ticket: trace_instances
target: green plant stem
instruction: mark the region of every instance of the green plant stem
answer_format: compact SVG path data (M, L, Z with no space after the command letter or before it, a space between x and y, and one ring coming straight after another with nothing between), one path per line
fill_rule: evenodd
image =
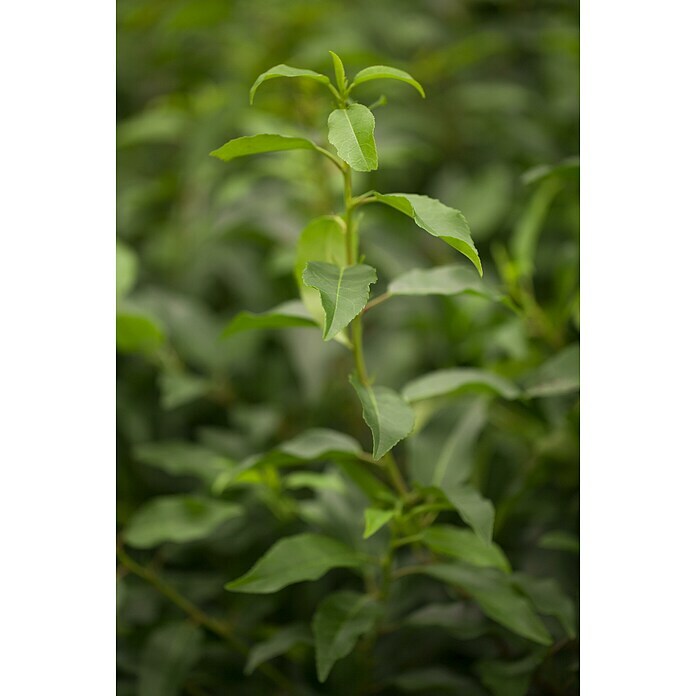
M161 594L168 599L185 613L197 624L205 628L220 638L235 651L244 656L248 656L249 650L245 643L233 635L224 623L208 615L147 567L143 566L129 556L121 546L117 543L117 557L122 566L151 585ZM259 670L279 687L290 693L295 692L292 683L288 680L276 669L271 665L265 664L259 666Z
M387 452L382 459L386 470L394 486L402 498L406 498L410 493L407 485L391 452Z
M361 314L364 314L371 309L376 306L387 300L392 296L388 291L384 293L369 301L363 309Z

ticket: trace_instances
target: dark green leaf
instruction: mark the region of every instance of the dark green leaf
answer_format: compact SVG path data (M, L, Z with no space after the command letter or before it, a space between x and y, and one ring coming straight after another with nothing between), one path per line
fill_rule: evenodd
M408 73L399 69L387 66L375 65L364 69L358 72L353 81L352 86L356 86L369 81L379 79L391 79L404 82L414 87L420 94L425 99L425 93L422 86Z
M476 392L491 393L509 399L516 399L520 393L518 388L510 381L492 373L473 368L450 368L433 372L422 376L408 383L402 390L402 395L406 401L411 402L447 396L452 396L468 392Z
M459 640L469 640L480 637L486 633L487 623L473 603L457 602L442 604L430 604L416 610L404 619L404 624L408 626L428 628L440 628Z
M575 607L571 599L565 595L556 581L551 578L539 579L520 573L515 573L512 577L515 585L529 598L536 609L541 614L555 617L559 622L569 638L574 639L577 633L576 626L576 614Z
M448 487L443 492L463 520L470 525L478 537L487 544L491 543L492 539L495 511L491 502L482 496L477 490L470 486L457 485Z
M307 626L300 624L295 624L280 629L269 639L255 645L250 649L244 671L245 676L252 674L259 665L263 664L276 657L285 654L298 644L312 645L312 636Z
M413 411L397 392L382 386L363 385L353 374L350 381L357 393L363 407L363 418L372 431L373 439L373 456L375 460L379 460L399 442L412 432L415 423Z
M326 536L308 533L281 539L270 548L245 575L225 585L225 589L236 592L262 594L273 593L291 584L317 579L333 568L353 568L361 566L362 560L355 552L344 544Z
M346 591L332 594L321 602L313 618L312 623L316 653L317 674L320 682L325 682L336 661L348 655L354 648L359 638L373 628L381 612L380 606L370 597Z
M341 109L334 110L330 115L328 121L329 130L328 135L329 142L335 147L338 154L352 169L362 172L367 172L378 168L378 157L374 138L375 120L371 111L364 105L355 103Z
M566 347L546 362L525 380L525 395L531 398L555 396L579 390L580 383L580 348L577 343Z
M483 660L477 663L474 668L480 676L482 682L491 692L495 696L527 696L532 677L536 668L543 660L543 653L534 653L530 656L511 662L507 662L500 660Z
M271 68L258 76L250 91L250 104L252 104L258 87L264 82L269 80L283 77L292 78L305 77L316 81L322 84L329 85L330 81L327 76L311 70L294 68L283 64L279 64Z
M539 540L538 545L541 548L552 550L565 551L578 554L580 546L578 536L574 535L561 530L553 530L543 535Z
M399 691L409 693L424 692L429 695L447 693L457 696L485 696L483 692L471 678L454 673L445 667L427 667L422 669L405 671L391 681Z
M227 324L222 333L222 337L226 338L241 332L252 330L294 327L307 327L318 328L317 324L300 301L296 300L291 300L265 312L255 313L244 311L235 316L233 320Z
M424 543L435 552L450 556L474 566L485 567L494 567L507 573L511 570L509 562L500 547L493 543L485 543L471 531L450 525L433 525L425 530L423 537Z
M366 305L369 297L370 285L376 282L377 278L375 269L364 264L342 267L329 263L310 261L304 271L303 276L305 284L319 291L325 316L323 336L325 340L330 340L349 324Z
M274 134L260 134L249 136L244 136L230 140L219 148L211 152L210 155L223 161L230 161L237 158L255 154L301 149L306 150L316 150L317 146L308 139Z

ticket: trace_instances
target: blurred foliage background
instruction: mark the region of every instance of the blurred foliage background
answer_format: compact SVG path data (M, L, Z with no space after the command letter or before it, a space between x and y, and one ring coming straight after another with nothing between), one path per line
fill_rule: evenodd
M349 353L336 343L324 344L319 331L304 329L246 333L221 341L221 328L240 310L262 311L298 296L293 275L293 244L309 218L339 209L340 181L312 152L266 155L223 164L207 154L232 137L260 132L304 134L322 142L330 103L320 86L306 80L276 81L260 90L251 109L247 90L257 75L278 62L330 73L329 49L340 54L350 74L372 63L405 68L426 87L426 101L396 82L365 85L364 92L388 101L376 111L380 170L359 176L354 190L425 192L465 212L489 281L504 288L517 311L473 297L394 299L370 312L365 321L367 363L382 384L396 388L425 372L444 367L476 365L524 384L548 361L573 359L579 338L579 4L562 0L351 0L118 0L117 101L119 284L117 381L118 525L127 524L139 507L153 496L200 490L207 482L190 475L193 464L206 471L268 449L310 427L327 427L358 436L369 449L369 436L345 377L352 367ZM249 647L279 627L308 619L326 584L301 585L270 596L233 595L222 590L224 582L242 574L279 537L298 531L298 524L274 507L270 485L234 493L249 513L243 523L232 519L205 539L130 553L165 589L120 565L118 585L118 694L276 694L276 688L259 670L245 677L243 648L228 645L212 631L194 627L167 594L171 588L216 619L233 624L235 637ZM573 388L521 403L474 397L456 400L396 454L402 463L416 451L433 452L458 428L466 430L459 455L478 486L496 505L495 538L516 569L555 580L577 600L579 401ZM561 641L530 677L513 644L498 636L458 638L440 626L419 626L381 640L375 693L577 694L578 641ZM416 230L410 220L372 206L361 225L364 250L379 274L378 295L390 279L407 270L462 261L455 250ZM321 688L313 677L312 650L301 642L273 663L309 693L356 694L352 657L337 665L336 676ZM325 490L313 502L339 525L352 526L350 514Z

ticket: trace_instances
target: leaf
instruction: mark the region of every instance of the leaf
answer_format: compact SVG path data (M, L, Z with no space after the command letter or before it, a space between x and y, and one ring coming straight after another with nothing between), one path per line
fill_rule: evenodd
M305 77L316 81L322 84L329 85L330 81L327 76L311 70L294 68L283 64L279 64L259 75L250 90L250 104L252 104L257 90L260 85L266 81L273 79L284 77L291 78Z
M404 619L404 625L409 626L428 628L436 627L442 629L459 640L470 640L484 635L487 630L487 623L478 610L472 603L454 602L443 604L430 604L418 609Z
M137 692L138 696L178 696L181 692L181 688L190 670L197 663L201 656L204 637L202 629L190 622L166 623L157 627L150 633L143 649L138 670L138 683Z
M517 634L543 645L551 645L553 641L543 623L535 613L530 602L515 589L506 575L494 569L475 568L459 561L451 564L435 564L423 566L420 572L452 585L460 587L470 594L488 617Z
M574 639L577 635L575 606L571 599L564 593L556 581L552 578L540 579L521 573L515 573L512 577L514 583L531 601L538 612L544 615L552 616L557 619L565 632L570 639Z
M474 669L479 675L483 684L489 689L494 696L525 696L528 692L532 676L538 665L542 662L544 657L543 653L535 653L531 655L512 662L507 662L500 660L483 660L476 663Z
M423 195L398 193L390 194L382 194L375 191L374 196L380 202L392 207L413 219L417 225L432 235L441 239L471 260L481 276L483 272L479 256L471 236L469 226L463 214L459 211L449 207L437 200Z
M358 72L354 79L351 87L370 81L378 79L391 79L404 82L414 87L424 99L425 93L423 87L408 73L399 69L387 66L379 65L375 65L364 69Z
M278 656L285 654L298 644L312 645L312 636L308 628L302 624L294 624L280 629L269 639L253 646L249 652L244 670L245 676L253 673L257 667Z
M492 540L495 511L492 503L471 486L458 485L449 487L443 491L446 497L456 510L464 522L470 525L478 537L486 544L490 544Z
M222 337L227 338L238 333L252 330L294 327L310 327L317 328L317 324L307 311L304 305L299 300L291 300L265 312L259 313L244 311L236 315L223 329Z
M579 540L577 536L561 530L552 530L543 535L538 542L538 547L550 550L566 551L573 553L579 553L580 547Z
M347 85L345 70L342 61L338 55L332 51L329 52L332 58L336 78L336 82L339 92L343 92Z
M131 290L135 283L137 277L138 267L138 259L133 250L119 240L116 241L116 292L117 300L126 295Z
M116 338L117 350L122 353L132 353L151 354L156 352L164 343L165 337L161 327L151 318L142 314L119 312L116 319Z
M275 134L256 134L258 135L244 136L230 140L219 148L209 153L211 156L226 162L237 158L255 154L292 150L316 150L317 146L311 141L305 138L286 136Z
M366 539L372 536L391 520L395 514L395 510L384 510L376 508L366 508L364 512L365 520L365 528L363 538Z
M408 693L424 692L430 695L446 693L450 693L456 696L486 696L480 687L470 677L462 676L444 667L428 667L420 669L407 671L392 679L391 683L400 691Z
M337 472L323 473L302 471L289 474L283 478L283 482L286 488L292 490L307 488L317 491L324 490L330 490L339 493L344 493L346 489L346 485L344 479Z
M345 474L370 500L390 504L395 503L397 499L394 493L383 483L365 468L363 464L359 464L354 461L340 461L339 465L341 469Z
M528 377L525 381L525 395L531 398L555 396L578 390L580 385L580 348L578 343L566 347L550 359Z
M482 542L480 538L470 531L450 525L433 525L425 530L423 537L424 542L432 551L450 556L474 566L483 567L493 567L507 573L511 572L510 564L500 547L493 543Z
M481 393L491 393L509 400L517 398L520 394L519 389L510 381L497 375L476 368L450 368L435 371L422 376L406 384L402 391L402 396L410 403L422 400L448 396L453 396L468 392Z
M330 263L312 261L308 263L303 275L304 283L319 290L325 316L323 338L328 341L335 336L356 317L368 302L370 284L376 283L377 277L375 268L362 264L344 267L340 267Z
M160 402L164 410L171 410L204 396L210 392L213 386L209 380L205 378L190 374L182 373L164 372L159 376L160 398Z
M388 288L389 294L407 296L438 295L451 296L465 293L493 300L498 300L502 297L486 285L476 273L469 268L461 265L447 265L429 269L413 269L391 281Z
M127 544L136 548L150 548L165 542L183 543L203 539L210 535L226 521L242 516L244 508L235 504L196 496L174 495L155 498L149 501L137 511L126 528L123 538Z
M362 404L364 420L372 432L373 440L373 458L378 461L399 442L412 432L415 421L414 413L410 407L401 397L398 393L386 387L368 385L364 385L352 374L350 380Z
M289 585L322 577L325 573L334 568L352 568L361 566L361 558L354 551L344 544L326 536L310 533L306 533L280 539L256 563L248 572L239 578L226 584L224 589L243 593L266 594L275 592Z
M374 116L368 108L361 104L354 103L344 108L335 110L329 115L328 124L328 140L335 147L338 154L353 170L361 172L368 172L378 168L378 157L374 137L375 121Z
M373 628L381 612L380 605L368 596L352 592L345 591L334 593L322 601L315 612L312 623L316 653L317 674L320 682L325 682L335 662L349 654L355 646L359 638Z

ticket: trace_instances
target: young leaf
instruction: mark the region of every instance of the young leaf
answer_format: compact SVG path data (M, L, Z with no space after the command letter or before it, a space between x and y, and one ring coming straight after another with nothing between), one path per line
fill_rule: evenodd
M426 545L435 552L450 556L474 566L485 567L494 567L507 573L511 572L510 564L502 550L495 543L485 543L475 534L468 530L450 525L433 525L424 531L423 540Z
M391 520L395 514L395 510L384 510L376 508L366 508L364 513L365 519L365 528L363 538L366 539L372 536Z
M578 343L566 347L550 359L527 378L525 395L531 398L554 396L576 391L580 384L580 348Z
M375 120L371 111L365 105L354 103L344 108L335 110L329 115L328 124L329 129L328 134L329 142L335 147L340 158L344 160L354 170L364 172L375 170L378 166L378 157L374 138Z
M380 386L364 385L355 376L351 374L350 381L357 393L363 407L363 418L372 432L373 438L373 456L375 460L379 460L399 442L412 432L415 421L413 410L401 397L398 393L388 388Z
M300 301L296 300L291 300L265 312L259 313L253 313L246 311L240 312L225 326L220 337L227 338L238 333L251 330L285 328L290 327L307 327L318 328L317 324Z
M552 578L540 579L521 573L515 573L512 577L513 583L529 598L536 609L541 614L555 617L559 622L570 639L574 639L576 635L576 616L575 607L571 599L565 595L556 581Z
M328 86L331 82L327 76L311 70L294 68L283 64L279 64L271 68L257 77L250 90L250 104L252 104L257 90L262 83L269 80L283 77L292 78L296 78L303 77L311 79Z
M459 485L448 487L443 493L456 510L464 522L470 525L478 537L486 544L490 544L492 539L495 511L492 503L471 486Z
M149 635L142 652L138 672L137 696L178 696L181 692L182 685L192 667L197 663L201 655L204 639L204 635L201 628L188 621L181 621L174 623L167 623L158 627Z
M543 645L551 645L553 641L545 626L536 614L528 600L515 589L507 575L496 570L477 568L461 562L450 564L436 564L423 566L421 572L449 584L462 588L470 594L488 617L519 635Z
M243 508L236 504L194 496L173 495L155 498L143 505L135 514L126 528L123 538L127 544L136 548L150 548L165 542L183 543L206 538L225 522L243 515Z
M320 682L325 682L335 662L349 654L355 646L359 638L373 628L381 612L380 605L370 597L353 592L335 592L321 602L313 618L312 623L316 653L317 674Z
M266 594L275 592L289 585L322 577L325 573L334 568L359 567L362 562L360 556L346 545L327 536L306 533L280 539L256 563L246 574L237 579L226 584L225 589L237 592L257 594Z
M450 368L432 372L422 376L408 383L402 390L402 396L410 403L422 400L448 396L452 396L468 392L476 392L491 393L509 399L516 399L520 393L518 388L510 381L497 375L482 370L471 368Z
M483 273L480 259L470 233L469 225L461 212L445 205L435 199L423 195L398 193L394 194L382 194L375 192L374 196L380 202L392 207L413 219L417 225L432 235L441 239L471 260L482 277Z
M230 140L219 148L209 153L209 155L226 162L237 158L255 154L301 149L308 150L316 150L317 146L309 140L301 137L293 137L274 134L259 134L250 136L244 136Z
M375 65L364 69L358 72L353 81L351 88L366 82L379 79L390 79L404 82L414 87L424 99L425 93L423 87L408 73L399 69L387 66Z
M451 296L466 293L493 300L498 300L501 296L486 285L476 273L466 266L458 265L449 265L428 269L413 269L391 281L388 288L389 294L408 296L435 295Z
M367 303L369 295L369 286L377 281L376 271L373 267L362 264L344 267L340 267L330 263L313 261L308 263L303 275L305 284L318 290L320 294L325 316L323 336L325 340L330 340L349 324Z
M250 649L244 671L245 676L253 673L257 667L278 656L285 654L298 644L312 645L312 635L306 626L301 624L294 624L280 629L269 639L255 645Z
M345 70L342 61L338 55L332 51L329 52L332 58L336 78L336 82L339 92L343 92L347 85Z

